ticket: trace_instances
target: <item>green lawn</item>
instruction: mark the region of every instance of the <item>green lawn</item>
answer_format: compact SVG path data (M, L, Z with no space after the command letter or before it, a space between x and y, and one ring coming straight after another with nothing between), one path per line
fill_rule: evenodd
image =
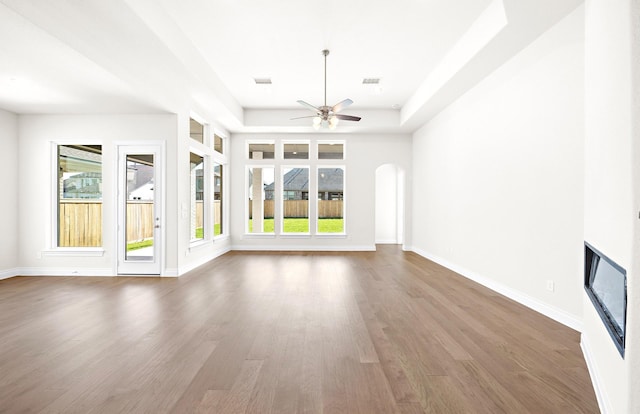
M127 243L127 251L131 251L141 249L147 247L149 247L153 245L153 239L146 239L148 240L139 241L135 242Z
M328 218L326 219L318 219L318 233L344 233L344 219L334 219Z
M204 237L204 229L201 227L197 228L196 229L196 235L195 239L203 239ZM221 225L219 224L214 224L214 236L220 235L221 233Z
M284 233L309 233L309 219L299 218L284 218ZM344 219L318 219L318 233L340 233L344 232ZM264 233L274 233L274 219L264 219ZM252 232L253 220L249 220L249 232Z

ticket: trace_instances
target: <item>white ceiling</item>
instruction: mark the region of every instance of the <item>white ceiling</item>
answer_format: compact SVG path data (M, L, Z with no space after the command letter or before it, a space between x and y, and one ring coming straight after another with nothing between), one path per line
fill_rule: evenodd
M295 0L263 1L184 1L163 0L163 5L242 106L248 108L292 108L300 98L318 106L323 102L323 48L332 51L327 59L329 106L349 96L360 108L391 108L393 104L403 105L415 88L488 4L491 0L403 0L399 1L343 0L328 0L320 2ZM377 96L372 88L362 84L363 78L381 78L382 92ZM255 85L253 77L270 77L274 81L270 91Z
M288 118L308 114L295 103L299 98L315 105L323 105L323 49L328 48L328 105L350 97L355 103L345 113L363 116L363 122L342 129L352 132L369 128L381 131L402 130L402 124L417 126L427 113L432 115L461 93L461 84L465 88L474 84L578 5L581 0L327 0L322 2L298 0L261 1L257 0L0 0L0 108L18 113L177 112L188 108L232 131L297 131L309 128L306 122L292 121ZM362 83L363 78L381 78L380 91ZM255 85L253 77L269 77L274 83L268 87ZM489 21L494 28L489 30L478 21ZM440 72L438 82L429 76Z

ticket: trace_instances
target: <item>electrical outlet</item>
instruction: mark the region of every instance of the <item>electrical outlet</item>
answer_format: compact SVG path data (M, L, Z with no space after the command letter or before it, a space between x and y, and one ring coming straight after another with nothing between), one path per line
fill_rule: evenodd
M551 292L554 292L554 281L552 280L547 280L546 285L546 289Z

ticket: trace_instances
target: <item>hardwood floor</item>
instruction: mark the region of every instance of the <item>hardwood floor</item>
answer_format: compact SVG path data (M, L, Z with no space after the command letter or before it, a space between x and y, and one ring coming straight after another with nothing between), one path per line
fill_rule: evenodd
M598 413L595 396L579 346L578 333L416 255L392 246L378 246L378 252L338 253L229 253L179 279L137 278L21 277L0 281L0 412L10 413L367 413Z

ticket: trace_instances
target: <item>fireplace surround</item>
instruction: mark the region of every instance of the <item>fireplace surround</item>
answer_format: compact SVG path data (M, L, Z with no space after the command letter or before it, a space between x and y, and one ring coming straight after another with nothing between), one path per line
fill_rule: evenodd
M624 358L625 348L627 293L627 283L626 270L591 245L585 242L584 286L587 293L622 357Z

